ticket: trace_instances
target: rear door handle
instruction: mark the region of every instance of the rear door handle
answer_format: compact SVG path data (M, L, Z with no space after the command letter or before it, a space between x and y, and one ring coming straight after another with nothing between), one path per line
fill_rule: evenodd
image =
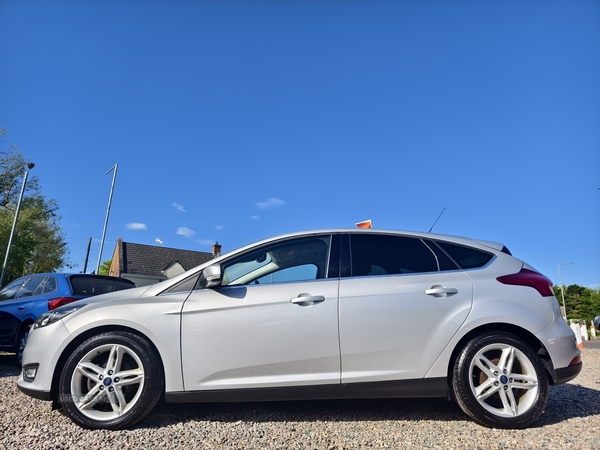
M323 302L325 299L325 297L321 295L316 295L314 296L308 293L303 293L292 299L291 298L290 302L297 305L302 306L310 306L314 304Z
M455 288L447 288L441 285L434 285L429 289L425 290L425 294L430 295L437 298L443 298L447 296L448 295L453 295L458 293L458 290Z

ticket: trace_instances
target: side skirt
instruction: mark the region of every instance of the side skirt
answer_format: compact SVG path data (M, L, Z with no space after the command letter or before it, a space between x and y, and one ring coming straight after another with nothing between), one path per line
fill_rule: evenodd
M339 399L368 398L405 398L448 397L448 383L446 377L441 378L361 383L327 385L245 389L225 390L210 390L183 392L166 392L165 399L167 403L242 402L304 400Z

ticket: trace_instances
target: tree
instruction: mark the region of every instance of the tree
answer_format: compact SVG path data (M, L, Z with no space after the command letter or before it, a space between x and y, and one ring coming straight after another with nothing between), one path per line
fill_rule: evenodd
M588 325L592 322L593 318L600 313L600 288L596 289L592 289L582 286L573 284L564 287L564 293L565 305L568 319L585 320ZM556 297L562 307L562 298L560 286L553 286Z
M58 206L55 200L47 200L41 193L38 177L33 176L28 179L24 194L7 265L4 283L8 283L14 279L30 273L51 272L64 267L71 267L68 257L68 249L62 229L59 224L61 217L58 213ZM0 258L4 261L20 192L28 161L13 143L8 151L0 150ZM0 139L6 137L6 128L1 128Z
M108 275L112 261L113 260L107 260L103 262L102 263L98 270L98 275Z

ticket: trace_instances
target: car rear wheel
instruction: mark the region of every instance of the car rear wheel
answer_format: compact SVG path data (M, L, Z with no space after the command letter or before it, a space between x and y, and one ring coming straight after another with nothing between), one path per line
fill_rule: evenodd
M113 331L97 335L81 343L68 359L62 371L59 383L59 393L64 412L76 423L85 428L121 429L130 426L145 417L153 408L161 396L163 389L163 378L161 372L161 365L154 349L144 338L128 332Z
M472 339L460 352L454 366L452 382L454 397L463 411L475 421L485 426L497 428L525 428L535 421L543 412L548 400L549 386L547 374L540 359L527 343L515 335L503 332L491 332Z
M21 367L22 365L23 352L26 344L30 329L31 329L31 325L28 325L22 329L19 334L17 341L17 349L16 354L18 367Z

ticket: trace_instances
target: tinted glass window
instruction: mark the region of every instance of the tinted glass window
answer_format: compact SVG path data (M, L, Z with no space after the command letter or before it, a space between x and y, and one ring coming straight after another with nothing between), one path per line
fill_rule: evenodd
M330 237L312 237L290 240L266 246L237 257L223 265L223 276L222 285L241 285L312 280L326 278L329 251Z
M0 301L13 299L14 298L17 291L23 283L24 279L21 279L10 284L1 291L0 292Z
M493 254L469 247L441 241L436 241L437 244L463 269L469 269L483 267L493 258Z
M54 292L57 288L57 282L56 278L52 277L48 277L46 281L46 283L44 287L44 293Z
M424 240L429 249L434 253L437 259L439 270L442 271L460 270L456 263L453 262L447 254L443 251L433 242L428 240Z
M437 261L433 253L420 239L406 237L379 235L357 235L350 235L351 258L352 262L352 276L356 276L434 272L438 271Z
M34 292L40 285L44 279L44 277L32 277L27 281L19 291L17 295L17 298L32 296Z
M73 291L73 295L80 296L93 296L131 288L136 286L131 281L125 280L117 280L95 276L77 276L75 277L71 277L71 283Z

